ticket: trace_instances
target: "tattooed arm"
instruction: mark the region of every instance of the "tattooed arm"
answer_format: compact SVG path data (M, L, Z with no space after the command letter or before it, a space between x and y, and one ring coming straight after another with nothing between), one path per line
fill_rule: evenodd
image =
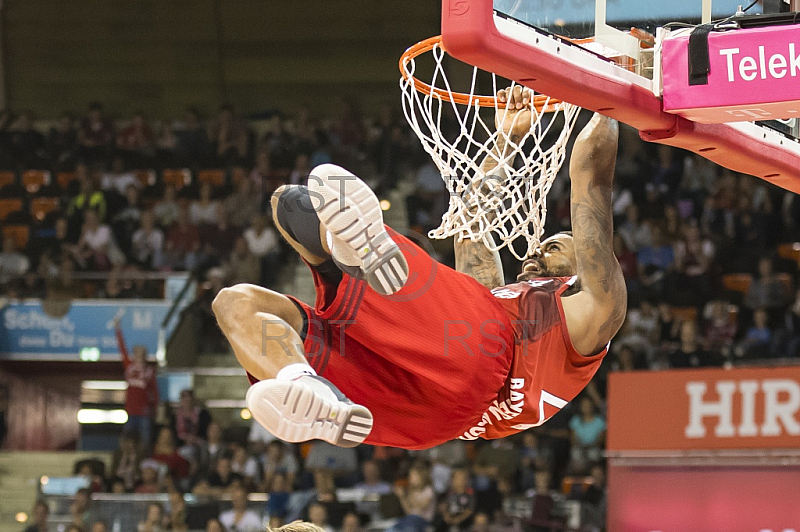
M507 102L507 110L498 112L496 118L496 127L505 134L498 135L495 147L492 152L487 154L481 164L481 176L487 176L474 186L491 187L492 183L506 179L504 171L496 169L507 155L507 139L513 143L519 140L531 127L530 91L519 86L499 91L497 97L502 102ZM505 284L499 252L490 250L488 246L482 242L473 242L469 239L455 240L456 270L469 275L488 288L491 289ZM491 234L487 234L485 238L492 239Z
M624 321L626 309L626 289L622 272L613 251L613 237L611 195L617 149L618 127L617 123L596 113L575 141L570 162L572 228L577 266L577 273L581 288L576 294L562 298L569 334L575 349L583 355L589 356L601 350L614 336Z

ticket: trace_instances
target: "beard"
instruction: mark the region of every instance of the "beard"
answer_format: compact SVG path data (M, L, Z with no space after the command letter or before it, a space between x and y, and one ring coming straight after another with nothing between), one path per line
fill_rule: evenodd
M563 264L549 267L537 259L529 259L535 263L536 267L529 271L523 271L518 275L516 280L519 282L531 280L539 278L564 277L569 277L573 275L571 267Z

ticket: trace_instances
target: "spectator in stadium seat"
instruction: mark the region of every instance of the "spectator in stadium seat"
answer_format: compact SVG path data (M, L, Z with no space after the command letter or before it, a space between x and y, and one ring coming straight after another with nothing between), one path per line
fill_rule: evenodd
M232 225L241 229L246 227L250 222L254 216L258 215L261 201L261 196L255 189L253 182L247 175L242 176L237 174L245 170L240 166L234 168L232 175L235 186L235 191L225 201L225 207Z
M379 500L380 496L388 495L392 493L392 486L387 482L381 479L380 474L380 468L377 462L373 460L366 460L361 464L362 481L355 485L354 489L361 491L363 495L362 499L356 503L356 509L361 514L370 516L372 520L378 520L380 517L380 507Z
M287 484L287 477L283 474L274 474L270 485L265 484L263 490L269 494L266 510L268 516L271 518L277 517L283 519L287 516L291 486Z
M277 271L279 263L280 250L278 236L271 219L263 215L259 214L252 218L251 227L245 230L243 234L251 253L257 257L261 263L261 284L268 287L272 285L277 275Z
M140 494L153 494L162 492L165 486L163 481L162 474L163 465L157 461L149 458L142 461L139 466L139 481L133 491Z
M247 453L247 449L238 442L232 442L229 446L229 450L231 454L231 469L234 473L238 473L243 479L243 485L249 490L254 489L261 484L260 471L260 467L258 461Z
M341 528L341 532L361 532L362 528L361 525L361 521L359 517L356 513L350 512L345 515L343 519Z
M552 488L552 474L548 469L538 470L535 474L535 489L527 494L532 498L533 508L531 514L532 532L549 532L552 521L554 517L554 501L556 493Z
M15 241L12 236L8 236L3 239L2 251L0 251L0 288L14 280L18 280L30 269L30 260L27 256L16 249Z
M684 224L683 235L682 239L675 243L675 267L671 282L668 288L673 303L680 306L700 306L710 298L712 285L711 270L715 254L714 244L708 239L701 235L700 230L695 220L689 220Z
M658 225L652 225L650 232L651 236L651 243L641 245L637 253L638 275L642 290L642 297L658 298L663 294L667 276L674 267L675 259L675 253L672 245L664 239L663 232Z
M134 433L126 432L121 437L119 443L119 448L114 452L112 457L111 472L112 476L122 479L126 490L131 492L136 485L139 477L139 466L141 462L142 454Z
M177 532L184 532L189 530L188 522L188 512L183 493L179 491L172 491L169 495L169 512L164 516L163 525L163 529Z
M651 231L650 225L641 221L639 213L639 207L635 204L630 204L625 211L625 219L616 232L624 241L627 248L635 253L642 247L649 245L652 241Z
M231 497L232 509L221 513L218 520L231 532L260 532L263 528L261 517L253 511L247 508L248 498L248 491L244 488L240 486L232 489L230 493Z
M96 102L90 105L85 116L82 120L78 131L79 153L82 158L91 161L99 161L103 160L108 156L109 150L114 140L114 131L111 121L104 116L102 106Z
M217 207L218 201L213 198L213 189L211 183L205 182L200 187L199 198L191 202L189 212L192 223L199 226L216 224L217 219Z
M328 523L328 515L326 507L324 505L317 503L312 503L308 509L308 521L326 532L334 532L334 528Z
M182 165L198 164L203 165L208 162L208 154L210 150L210 146L207 131L202 122L200 115L196 109L192 108L187 108L182 129L176 132L177 138L176 153Z
M106 522L102 520L99 520L92 523L89 529L89 532L109 532L109 528Z
M766 358L770 356L770 348L772 340L772 332L768 324L768 312L764 309L757 309L753 312L751 324L747 328L743 339L735 348L734 352L736 359L753 359Z
M126 191L129 186L133 186L139 188L141 184L136 175L126 169L125 159L120 155L113 157L109 170L101 175L101 189L104 191L112 192L122 196L126 195Z
M165 529L162 526L164 515L163 505L159 502L150 502L147 507L145 519L138 524L137 528L137 532L161 532Z
M167 465L170 475L179 482L188 478L190 471L190 463L182 456L178 452L173 431L170 427L162 427L159 431L153 447L152 459Z
M217 163L225 165L234 163L247 155L249 139L249 134L247 128L235 115L233 108L229 105L223 105L219 110L217 118L209 124L208 136L214 149Z
M286 183L286 175L282 173L273 166L268 148L263 148L258 150L256 154L255 165L250 175L250 178L254 186L254 191L257 196L263 200L267 201L275 190L282 185Z
M442 521L437 524L436 529L441 532L464 530L468 529L471 524L475 509L475 497L470 484L470 478L468 470L460 468L453 471L449 490L439 506L439 515Z
M232 471L232 464L230 452L226 451L222 456L218 457L214 468L206 478L199 481L194 488L194 493L197 495L209 494L218 497L234 488L243 486L243 477L239 474Z
M240 230L229 223L229 218L227 210L224 203L217 202L215 208L215 220L213 224L200 227L201 243L202 248L203 262L207 264L222 265L228 260L235 245L236 240L241 234Z
M128 386L126 393L125 409L128 415L126 430L138 432L140 444L146 449L150 447L151 442L153 422L159 400L155 366L148 363L147 358L147 349L141 345L134 345L133 350L133 360L129 356L120 324L121 313L114 320L115 331L119 350L124 370L125 379Z
M49 523L48 522L50 510L46 501L41 499L37 500L31 513L33 522L24 529L24 532L48 532Z
M758 262L758 275L754 277L748 288L747 292L742 303L751 310L762 309L766 309L770 318L777 318L789 302L790 295L785 284L776 276L773 270L773 260L769 257L762 257Z
M730 303L722 300L709 301L704 311L705 327L703 341L705 349L712 352L725 359L729 359L737 332L737 324L735 319L729 313Z
M82 529L97 519L96 512L91 503L91 490L87 488L81 488L75 494L74 499L70 507L71 523L82 528Z
M180 215L180 207L176 199L176 191L174 185L165 185L163 196L153 207L153 213L157 224L162 228L166 229L172 226L178 219Z
M147 123L143 111L137 111L133 116L130 124L118 133L116 139L117 147L128 156L129 160L136 164L140 165L152 157L155 151L154 142L154 135L151 128Z
M573 416L569 423L572 436L571 441L572 463L573 470L577 472L585 472L591 462L599 460L605 443L606 425L605 419L600 415L594 402L587 396L582 396L579 401L579 412Z
M54 125L49 130L46 141L46 151L50 160L55 164L55 169L66 169L75 157L78 143L77 140L77 130L75 129L72 117L68 113L63 113L58 118Z
M288 182L290 184L295 184L306 185L308 181L308 177L312 168L310 165L310 158L308 154L302 153L296 156L294 165L289 175Z
M721 364L719 357L710 352L703 349L697 330L697 323L693 320L684 320L680 326L680 331L679 344L668 354L669 366L673 368L707 367Z
M236 238L234 249L227 263L228 281L233 284L245 283L258 284L261 279L261 263L255 255L251 253L248 248L247 241L242 237Z
M131 256L134 262L146 269L156 269L161 267L164 242L164 234L155 224L155 218L152 210L146 210L141 213L141 225L133 234L131 240Z
M523 433L522 447L520 451L521 486L523 490L533 489L535 485L535 471L542 469L547 469L552 467L553 459L552 452L548 446L543 444L540 440L536 432L532 430L528 430Z
M205 529L206 532L228 532L226 529L217 518L212 518L207 521Z
M96 212L88 209L84 214L84 222L77 245L75 256L81 266L92 271L103 271L111 269L113 257L116 263L119 259L118 250L114 249L116 245L111 229L108 225L101 223Z
M73 242L77 242L80 236L82 226L85 219L85 212L90 211L94 211L101 222L105 220L107 212L107 205L105 197L102 192L96 188L95 181L91 175L80 180L80 192L76 196L72 198L68 206L67 213L69 224L69 240Z
M581 495L580 499L582 500L581 511L581 523L584 523L595 530L602 530L606 523L606 511L607 507L606 490L606 474L604 465L601 463L594 463L590 469L590 474L592 482Z
M20 164L27 168L36 167L42 164L45 154L45 143L44 136L33 128L33 123L31 115L28 111L23 111L17 118L8 128L8 141L16 161Z
M416 462L408 472L408 486L397 486L394 491L401 503L406 515L398 520L393 526L387 529L391 532L424 532L431 524L434 517L436 502L430 479L428 466Z
M294 455L284 442L274 439L267 446L265 453L261 456L261 460L264 477L264 486L271 486L273 482L273 477L280 474L285 477L287 488L291 489L294 484L299 468L298 462ZM306 468L313 469L313 462L310 466L307 461Z
M794 301L779 319L780 324L775 333L775 338L773 344L773 353L777 358L796 357L800 355L800 290L797 290Z
M129 255L131 250L131 244L133 235L140 226L142 212L139 189L134 185L129 185L126 189L123 203L111 220L115 241L123 252Z
M196 225L191 222L190 216L187 208L181 208L177 222L172 225L168 232L165 247L165 265L173 269L184 270L192 270L197 266L200 248L200 242L199 231Z
M227 445L223 438L222 428L218 422L210 421L207 428L205 440L198 441L198 476L203 477L207 477L216 466L218 458L223 455Z
M207 409L196 400L193 389L185 389L180 392L179 404L174 413L173 424L178 442L178 445L196 447L205 439L211 420L211 416Z
M166 121L161 124L155 140L155 157L153 161L154 166L162 168L169 168L181 165L176 157L176 151L178 144L178 137L171 122Z
M38 258L40 262L45 256L49 263L58 262L62 256L68 255L72 251L74 243L69 241L68 236L68 222L66 218L62 216L57 216L54 221L52 227L44 229L36 233L36 237L32 245L33 249L38 253ZM40 268L39 274L46 273Z

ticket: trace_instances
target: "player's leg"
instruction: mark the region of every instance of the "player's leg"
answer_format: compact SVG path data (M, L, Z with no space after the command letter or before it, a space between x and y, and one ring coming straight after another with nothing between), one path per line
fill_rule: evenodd
M297 331L302 329L303 317L297 307L286 296L258 286L246 284L240 284L235 286L222 289L213 301L212 308L217 318L219 326L229 341L239 362L248 373L259 380L276 378L280 370L291 364L308 365L304 354L303 343ZM310 365L307 374L313 374Z
M367 408L352 403L330 382L317 376L305 358L304 345L299 333L303 328L304 317L296 305L284 295L253 285L237 285L220 291L212 305L220 327L232 345L237 359L247 372L259 381L249 388L246 399L248 407L255 419L277 437L293 442L321 439L337 445L346 446L358 445L365 439L372 427L372 416Z

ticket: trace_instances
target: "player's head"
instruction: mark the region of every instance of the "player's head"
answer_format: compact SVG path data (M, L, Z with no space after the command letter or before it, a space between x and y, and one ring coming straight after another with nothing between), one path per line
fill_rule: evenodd
M577 263L572 232L560 232L543 241L540 246L531 257L524 261L522 273L516 279L521 281L545 277L568 277L577 274Z

